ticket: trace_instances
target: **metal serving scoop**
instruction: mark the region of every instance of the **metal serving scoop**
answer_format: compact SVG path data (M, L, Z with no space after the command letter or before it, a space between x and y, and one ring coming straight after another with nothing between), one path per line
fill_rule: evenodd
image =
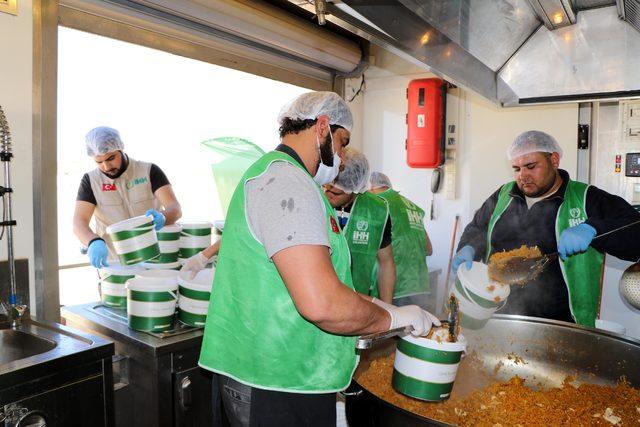
M535 279L544 269L548 264L558 258L560 253L556 252L551 254L543 255L539 257L513 257L503 262L499 268L490 263L488 267L488 275L493 280L501 283L513 285L523 285Z
M546 267L551 262L555 261L559 256L558 251L550 254L546 254L539 257L513 257L502 262L500 269L489 263L488 270L488 274L491 279L505 284L516 285L523 285L535 279ZM640 223L639 220L599 235L592 240L596 240L600 238L627 228Z

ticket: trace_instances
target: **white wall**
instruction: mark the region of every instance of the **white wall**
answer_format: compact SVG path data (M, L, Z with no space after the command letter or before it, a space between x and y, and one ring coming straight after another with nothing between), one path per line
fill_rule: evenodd
M524 131L533 129L544 131L555 137L564 150L561 166L575 179L577 168L577 138L578 104L564 104L529 107L505 108L498 107L476 95L469 95L467 105L467 116L464 130L466 135L465 143L468 149L471 184L470 205L473 210L477 209L488 196L507 180L512 178L512 170L505 153L508 147L517 135Z
M371 162L373 170L381 170L389 176L395 188L426 210L426 226L434 247L434 254L428 259L429 269L443 269L438 284L441 291L446 277L451 239L455 216L460 215L461 225L457 233L458 240L463 229L486 198L502 184L512 179L511 169L505 154L506 149L516 135L526 130L537 129L548 132L556 137L564 149L562 165L574 177L576 172L578 106L574 104L512 108L506 109L498 107L472 93L458 90L458 95L448 95L449 113L447 123L456 124L458 141L456 169L457 191L455 200L446 200L442 190L434 196L430 191L431 170L409 168L406 164L405 140L406 136L405 116L407 107L405 93L408 83L413 79L433 76L425 73L396 76L387 76L368 79L362 103L362 111L356 113L356 119L361 118L363 122L363 150ZM432 202L434 218L429 220ZM374 70L373 75L381 74Z
M32 141L32 95L33 17L31 0L19 0L18 5L18 16L0 13L0 48L1 65L0 70L0 103L7 117L12 133L14 158L12 162L13 216L19 222L14 232L15 240L15 253L17 258L28 258L30 271L29 278L30 285L31 307L35 307L33 256L34 247L33 240ZM0 260L7 260L6 235L0 243ZM8 286L7 278L0 277L0 286ZM0 185L5 184L0 178Z
M640 151L640 145L634 144L629 145L622 142L621 109L618 102L600 102L594 109L592 115L593 119L591 151L591 168L590 172L591 184L611 193L626 197L628 186L639 181L639 178L626 178L623 173L616 173L614 167L616 155L621 155L624 160L626 152L635 152ZM622 299L619 290L619 284L623 273L632 263L607 255L606 259L601 308L601 318L607 320L619 323L625 326L627 334L640 339L640 310L634 308Z

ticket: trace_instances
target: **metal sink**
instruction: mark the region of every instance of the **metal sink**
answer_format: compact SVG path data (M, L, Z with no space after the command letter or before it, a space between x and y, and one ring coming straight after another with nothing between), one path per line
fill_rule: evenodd
M0 332L0 365L43 353L56 348L56 342L51 340L34 335L20 330L8 329L2 329Z
M39 322L25 317L19 326L12 328L5 322L0 321L0 384L5 385L14 381L19 382L24 380L26 371L41 374L51 370L53 366L69 366L70 362L64 362L70 358L79 357L93 351L113 353L113 348L110 342L101 338L75 331L60 324Z

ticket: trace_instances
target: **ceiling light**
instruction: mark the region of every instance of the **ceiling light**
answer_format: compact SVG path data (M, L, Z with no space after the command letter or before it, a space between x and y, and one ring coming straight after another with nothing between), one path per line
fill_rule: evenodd
M561 24L564 20L564 15L560 12L558 12L554 14L552 18L554 23L557 24Z

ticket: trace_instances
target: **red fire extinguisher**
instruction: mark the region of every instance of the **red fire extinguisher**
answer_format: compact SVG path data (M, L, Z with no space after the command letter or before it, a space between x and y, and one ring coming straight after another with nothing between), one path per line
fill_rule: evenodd
M407 164L413 168L436 168L444 163L445 135L444 129L445 125L446 91L447 86L443 79L434 78L411 80L407 90L408 109L406 120L408 129L406 142Z

